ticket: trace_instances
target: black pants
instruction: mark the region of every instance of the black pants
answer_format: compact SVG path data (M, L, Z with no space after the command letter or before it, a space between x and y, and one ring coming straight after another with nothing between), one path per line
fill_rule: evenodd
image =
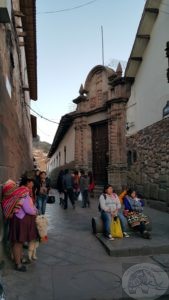
M74 195L73 188L68 188L70 189L67 189L65 193L65 197L64 202L65 202L64 207L64 209L67 209L68 205L68 196L71 202L73 207L74 207L75 203L74 199Z
M144 222L140 222L140 225L134 227L134 230L137 231L139 231L142 235L145 230L146 230L146 226Z
M88 190L83 190L82 193L82 207L86 207L86 205L90 206L89 197L89 195Z

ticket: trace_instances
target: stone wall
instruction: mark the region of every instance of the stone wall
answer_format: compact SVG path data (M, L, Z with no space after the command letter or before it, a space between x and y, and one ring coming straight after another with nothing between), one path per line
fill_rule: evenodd
M127 138L128 169L127 178L128 184L136 187L139 192L143 194L147 201L149 205L160 210L169 211L169 118L166 118L140 131L136 134Z
M29 108L26 105L26 101L29 105L28 98L28 92L24 92L22 88L23 86L23 80L21 70L21 64L20 49L16 37L16 33L14 27L9 24L0 24L0 41L1 39L0 48L0 182L3 182L10 177L15 180L17 180L23 172L32 169L33 165L32 152L32 138L30 116ZM26 67L26 61L25 63L25 69Z

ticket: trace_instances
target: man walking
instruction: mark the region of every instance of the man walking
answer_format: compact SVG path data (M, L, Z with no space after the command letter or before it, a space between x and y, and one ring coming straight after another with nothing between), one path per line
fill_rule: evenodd
M69 169L66 169L65 172L65 174L63 178L63 184L65 197L64 202L65 202L64 205L64 209L67 209L68 205L68 196L69 198L74 209L75 209L74 193L73 188L73 178L69 171Z

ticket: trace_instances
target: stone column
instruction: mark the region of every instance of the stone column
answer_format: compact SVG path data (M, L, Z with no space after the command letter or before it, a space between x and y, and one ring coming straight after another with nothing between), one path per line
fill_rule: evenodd
M126 101L125 99L114 99L109 103L108 116L108 123L109 145L109 156L108 175L108 179L109 183L113 185L113 186L116 191L117 192L121 191L122 187L122 186L126 185L126 173L127 169L126 154L126 133L125 135L126 129L125 127L126 123L126 119L125 115L126 115L125 111Z
M85 117L80 117L76 119L74 123L75 133L75 166L77 169L81 169L88 170L90 167L90 158L89 151L90 153L91 136L90 132L91 130L87 123L87 118Z

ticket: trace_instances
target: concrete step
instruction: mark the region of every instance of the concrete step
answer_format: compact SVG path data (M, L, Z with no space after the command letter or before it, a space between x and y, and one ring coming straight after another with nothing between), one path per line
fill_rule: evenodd
M99 240L106 250L107 252L110 256L119 257L143 256L149 255L162 254L168 254L169 252L169 240L167 243L161 239L161 244L158 237L158 243L156 237L152 233L152 239L150 240L146 240L144 239L140 236L135 233L128 238L116 239L114 241L110 241L103 236L103 234L97 234L96 236L98 240Z
M168 213L159 211L145 206L144 211L145 215L149 216L152 222L152 240L147 240L142 238L140 234L135 232L130 232L130 238L115 239L114 241L110 241L105 238L102 233L96 232L96 237L102 244L105 248L107 252L110 256L119 257L141 256L159 254L165 254L169 253L169 249L168 220Z

